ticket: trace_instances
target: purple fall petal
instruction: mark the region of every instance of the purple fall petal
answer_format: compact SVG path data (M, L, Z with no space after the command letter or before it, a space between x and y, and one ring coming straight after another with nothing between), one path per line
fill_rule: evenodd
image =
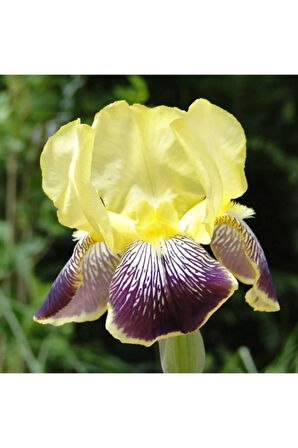
M237 287L237 281L222 265L215 260L200 246L188 237L182 236L177 236L161 242L160 248L156 251L150 243L139 241L130 245L126 251L113 277L110 288L110 298L107 327L112 334L123 342L139 343L145 345L150 345L157 339L170 334L183 334L191 332L199 328L220 305L232 294Z
M214 231L211 243L212 250L217 259L225 266L241 281L246 284L252 284L253 286L246 294L245 299L255 310L264 311L278 311L279 307L266 259L264 252L256 236L244 221L230 216L224 216L219 219Z
M50 323L54 325L59 325L69 322L79 322L97 319L101 315L106 311L107 305L109 284L116 267L120 260L120 256L111 254L105 243L96 243L88 236L76 244L73 255L57 277L46 299L33 318L40 323Z

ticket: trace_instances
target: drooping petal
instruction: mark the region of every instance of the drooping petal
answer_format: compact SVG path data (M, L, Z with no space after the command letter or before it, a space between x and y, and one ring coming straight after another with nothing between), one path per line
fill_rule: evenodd
M258 240L253 232L243 220L226 215L219 218L215 227L211 243L211 247L216 258L225 266L242 282L253 286L246 294L245 299L255 310L262 311L278 311L280 308L276 296L266 259L264 252Z
M54 283L46 299L35 315L33 319L43 324L48 323L55 325L60 325L70 322L81 322L94 320L98 318L106 311L107 307L109 285L115 269L119 262L121 256L111 254L105 243L96 243L88 236L79 241L76 245L72 256L60 273Z
M46 193L54 203L58 210L58 216L59 220L63 225L88 232L98 240L105 240L112 248L112 232L108 217L107 212L95 188L91 183L91 165L94 137L94 131L91 127L81 124L79 119L62 126L47 142L41 156L41 165L43 180L43 188Z
M195 330L204 324L210 316L237 288L237 282L230 272L212 258L204 249L189 238L184 236L177 236L161 242L159 250L155 250L151 244L141 241L132 243L126 251L113 277L110 288L110 297L106 327L111 334L123 342L142 344L149 347L155 340L171 335L186 334Z
M204 198L205 193L192 163L179 143L170 127L170 123L175 119L182 116L186 113L178 109L162 106L151 108L136 104L130 107L125 101L118 101L104 108L96 115L92 126L95 131L94 150L92 162L92 181L98 191L100 191L108 210L135 219L140 205L146 201L156 210L162 201L172 204L180 217L191 207Z
M194 102L184 116L172 122L171 126L188 155L192 157L203 187L206 193L207 209L206 224L213 223L222 203L227 203L230 199L240 197L248 189L244 171L244 167L246 152L246 141L244 132L239 122L231 114L203 99L199 99ZM193 215L193 219L202 219L198 213L197 218ZM190 233L191 227L189 233L195 239L195 234ZM210 239L212 232L212 227L210 231ZM195 223L192 227L196 228Z

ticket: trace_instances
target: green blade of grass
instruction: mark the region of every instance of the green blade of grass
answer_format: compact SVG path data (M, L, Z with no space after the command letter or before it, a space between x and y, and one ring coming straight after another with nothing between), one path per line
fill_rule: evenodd
M27 365L29 369L33 373L40 373L43 371L41 365L35 357L31 349L27 339L18 320L15 315L11 306L9 300L0 289L0 308L2 311L3 315L9 326L14 336L19 347L20 352L24 361Z

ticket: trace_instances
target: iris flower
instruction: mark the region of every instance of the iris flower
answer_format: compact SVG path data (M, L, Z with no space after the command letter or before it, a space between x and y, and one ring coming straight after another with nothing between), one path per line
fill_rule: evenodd
M162 106L150 108L137 104L129 105L124 101L113 102L97 113L91 126L81 123L79 119L62 126L47 142L41 156L43 188L56 207L59 221L62 225L75 229L74 237L77 241L71 258L59 274L43 304L34 316L35 321L56 325L95 320L107 311L106 329L116 338L125 343L136 343L149 346L159 339L190 333L201 327L214 312L231 296L238 286L237 279L252 286L245 295L246 301L257 311L277 311L279 308L264 253L256 237L243 219L253 216L253 210L233 201L246 191L247 183L244 171L246 152L246 139L241 125L231 114L203 99L199 99L192 104L188 111ZM216 260L201 245L210 244Z

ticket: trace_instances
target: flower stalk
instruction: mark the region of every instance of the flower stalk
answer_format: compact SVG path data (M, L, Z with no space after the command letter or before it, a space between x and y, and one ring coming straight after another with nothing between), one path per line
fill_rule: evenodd
M163 373L202 373L205 365L205 351L203 339L199 330L186 335L167 338L158 341L159 347L160 359Z

